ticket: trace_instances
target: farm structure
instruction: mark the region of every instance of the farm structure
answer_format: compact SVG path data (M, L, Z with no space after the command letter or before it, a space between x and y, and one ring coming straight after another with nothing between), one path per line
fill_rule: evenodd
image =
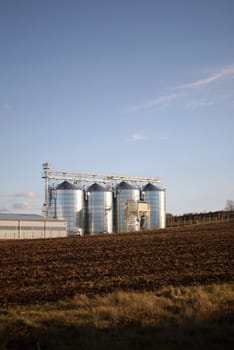
M21 215L15 214L0 214L0 239L31 239L50 238L67 237L67 224L65 220L46 219L42 216L38 215L22 214Z
M45 185L45 194L44 213L47 218L62 219L67 221L69 235L78 234L83 234L117 233L138 231L146 229L150 229L165 228L166 222L166 202L165 190L158 186L159 179L154 177L143 177L112 175L94 174L84 174L76 172L69 172L55 171L51 169L49 164L45 163L43 166Z

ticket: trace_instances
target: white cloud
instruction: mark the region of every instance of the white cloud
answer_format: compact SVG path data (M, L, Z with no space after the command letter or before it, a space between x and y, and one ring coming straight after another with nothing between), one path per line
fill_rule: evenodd
M40 198L42 195L36 192L30 191L26 192L22 192L11 194L2 193L1 192L0 197L7 198L13 198L18 197L23 198L27 198L31 199Z
M38 211L39 206L41 206L41 202L40 204L42 195L35 192L30 191L28 192L24 192L12 194L0 194L0 211L11 212L15 210L16 211L20 211L18 210L25 211Z
M141 134L135 133L131 135L131 140L136 141L141 141L146 139L145 136L144 136Z
M14 209L18 209L16 210L20 209L24 209L23 210L27 209L31 209L32 207L30 203L26 202L14 202L16 203L12 203L12 208Z
M2 108L5 110L11 110L12 109L12 105L11 105L7 103L6 103L2 105Z
M39 194L38 193L29 191L30 192L27 192L17 193L12 196L16 197L29 198L38 198L39 196Z
M42 194L40 194L36 192L29 191L27 192L22 192L11 194L0 194L0 212L21 212L32 213L30 212L36 213L34 212L40 213L41 211L42 199Z

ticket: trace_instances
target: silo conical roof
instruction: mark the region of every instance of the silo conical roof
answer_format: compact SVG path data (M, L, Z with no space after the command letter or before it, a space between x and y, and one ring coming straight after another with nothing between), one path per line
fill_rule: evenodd
M55 188L58 190L72 190L77 189L77 187L69 182L67 181L65 181L61 183Z
M124 181L123 181L117 185L116 188L116 189L121 190L135 189L136 188L132 185Z
M89 192L97 192L97 191L101 192L105 191L104 187L96 183L92 184L88 189Z
M156 186L151 183L149 183L143 187L143 191L161 191L161 189L160 188Z

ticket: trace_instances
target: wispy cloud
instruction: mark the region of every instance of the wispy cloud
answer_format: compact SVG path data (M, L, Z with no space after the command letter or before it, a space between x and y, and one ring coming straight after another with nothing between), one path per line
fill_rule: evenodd
M144 103L130 107L130 111L134 112L135 111L150 109L154 108L155 107L161 107L166 108L170 105L172 101L184 96L184 93L170 93L172 94L167 94L159 96L154 99L148 101Z
M11 105L7 103L6 103L2 105L2 109L7 110L11 110L13 108L12 105Z
M227 66L222 67L211 74L211 73L200 79L195 80L167 88L167 93L157 96L153 99L144 102L130 107L129 112L135 112L143 110L149 110L154 108L161 109L165 109L175 105L176 102L181 103L184 109L191 109L211 106L215 104L220 103L226 99L227 99L227 92L230 91L230 83L234 90L234 65ZM213 88L213 94L210 93L210 89L206 89L208 86ZM229 100L233 100L234 96L232 94L231 99L229 93ZM220 90L220 85L222 89Z
M141 134L137 133L135 133L131 135L131 140L136 141L141 141L146 139L146 137Z
M185 104L184 107L187 110L193 110L202 107L206 107L211 106L217 103L216 102L216 101L204 98L200 98L202 99L192 99Z
M17 210L21 209L19 210L23 209L21 210L31 209L32 207L33 206L29 203L25 201L26 202L16 202L12 204L12 208Z
M23 198L33 199L41 197L42 195L36 192L30 191L26 192L22 192L11 194L2 193L1 192L0 197L10 198L14 198L18 197Z
M192 89L201 87L206 86L213 83L226 79L233 79L234 75L234 66L229 66L227 67L221 68L219 71L202 79L201 79L191 82L179 85L174 88L175 89L181 90L182 89Z
M29 198L37 198L41 196L39 194L35 192L29 192L31 191L27 192L17 193L12 196L16 197Z

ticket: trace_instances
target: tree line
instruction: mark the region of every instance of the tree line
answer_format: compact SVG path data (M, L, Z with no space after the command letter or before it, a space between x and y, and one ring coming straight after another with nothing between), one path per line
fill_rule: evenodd
M188 213L181 215L177 215L167 214L166 217L166 226L169 227L178 226L193 225L206 223L213 222L222 222L233 221L234 219L234 201L230 200L227 200L225 206L224 210L217 211L213 212L193 213Z

